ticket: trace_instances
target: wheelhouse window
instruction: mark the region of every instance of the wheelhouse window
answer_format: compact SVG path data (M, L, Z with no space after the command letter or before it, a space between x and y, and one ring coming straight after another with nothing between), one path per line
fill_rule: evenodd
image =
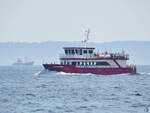
M71 50L69 48L68 53L71 54Z
M87 54L87 50L83 50L83 53L86 54Z
M70 53L75 54L75 51L73 50L70 51L72 52Z
M76 48L75 53L78 54L78 50Z
M82 49L80 49L80 55L82 55Z
M89 50L89 54L92 54L93 52L93 50Z
M65 50L65 54L68 54L68 50Z

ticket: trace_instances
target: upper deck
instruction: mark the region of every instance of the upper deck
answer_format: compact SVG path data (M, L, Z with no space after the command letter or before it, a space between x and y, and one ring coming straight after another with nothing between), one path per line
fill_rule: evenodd
M86 46L82 47L63 47L65 54L61 54L60 57L61 60L92 60L107 59L112 59L125 60L129 60L129 56L127 53L126 55L124 51L123 51L120 53L110 53L106 52L102 53L94 53L94 49L96 48L91 47L87 47L87 45L89 38L90 29L89 29L85 31L86 35L86 39L85 39L81 42Z
M74 60L72 59L76 60L74 59L78 60L80 59L82 60L87 59L91 60L106 59L114 59L125 60L129 60L129 56L127 53L126 55L124 51L123 51L120 53L110 53L106 52L102 53L94 53L94 49L96 48L88 47L65 47L63 48L65 53L66 54L61 54L60 57L61 60Z

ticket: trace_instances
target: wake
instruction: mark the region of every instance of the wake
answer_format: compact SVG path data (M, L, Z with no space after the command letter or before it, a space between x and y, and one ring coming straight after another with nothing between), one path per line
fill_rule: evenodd
M87 76L91 75L95 75L97 74L87 73L81 73L83 74L79 73L71 73L59 72L55 72L59 75L77 75L75 76L80 75L89 75Z
M51 71L46 70L43 70L39 71L33 74L36 75L41 75L51 73Z
M92 74L92 73L66 73L66 72L55 72L56 71L42 70L35 73L34 73L34 75L52 74L51 73L54 73L58 75L72 75L72 76L75 76L76 75L76 76L79 75L80 76L80 75L86 75L87 76L95 75L95 76L108 76L108 75L97 75L97 74ZM135 76L135 75L150 75L150 73L146 73L146 72L139 72L139 73L130 74L132 73L118 74L118 75L134 75ZM111 76L113 76L112 74ZM116 74L115 75L116 75ZM109 75L110 76L110 75Z
M150 73L142 72L138 73L136 74L138 75L150 75Z

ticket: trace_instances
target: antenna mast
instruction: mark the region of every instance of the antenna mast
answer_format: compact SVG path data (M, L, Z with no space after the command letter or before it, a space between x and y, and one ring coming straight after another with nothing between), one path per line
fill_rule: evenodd
M87 44L89 39L90 29L89 29L85 30L86 35L85 33L86 37L86 38L81 42L85 44L85 47L87 47Z

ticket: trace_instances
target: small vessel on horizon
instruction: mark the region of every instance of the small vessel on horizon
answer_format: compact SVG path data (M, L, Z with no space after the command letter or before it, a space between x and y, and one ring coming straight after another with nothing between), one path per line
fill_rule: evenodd
M29 61L27 57L26 56L23 60L23 58L18 58L16 62L11 65L20 66L30 66L34 65L34 61Z
M65 47L63 48L65 53L60 55L60 64L46 64L48 63L43 64L44 68L47 70L61 72L70 73L74 73L85 74L89 73L101 75L105 75L120 74L135 74L136 72L136 66L134 65L129 65L127 64L127 60L129 60L129 54L126 54L124 51L116 53L108 52L107 51L103 53L95 53L94 50L96 48L91 47L87 47L87 43L89 39L89 36L90 30L87 30L86 33L86 39L82 41L85 45L84 47Z

